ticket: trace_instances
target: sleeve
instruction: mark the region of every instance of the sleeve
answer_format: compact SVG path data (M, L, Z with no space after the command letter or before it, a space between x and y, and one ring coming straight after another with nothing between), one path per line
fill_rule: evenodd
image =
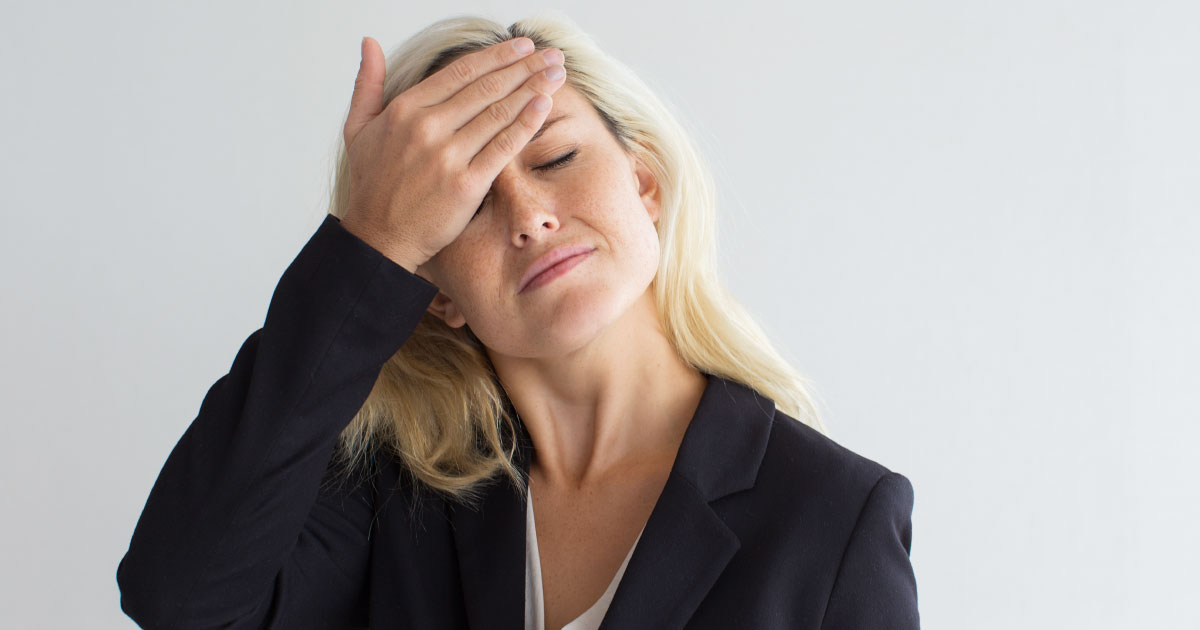
M911 516L914 498L912 484L902 475L890 471L878 480L866 500L843 555L821 626L823 630L919 629L916 583L910 559L911 541Z
M280 278L271 298L263 326L248 336L233 360L230 370L210 387L196 416L170 453L150 493L116 573L122 610L144 628L337 628L364 624L369 531L374 501L367 483L333 489L331 460L338 437L368 396L385 362L409 339L438 288L385 257L328 215Z

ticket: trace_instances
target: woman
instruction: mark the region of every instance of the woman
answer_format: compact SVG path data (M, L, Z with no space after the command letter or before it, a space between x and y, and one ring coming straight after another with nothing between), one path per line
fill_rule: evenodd
M918 625L915 582L909 560L912 489L907 479L825 438L804 379L775 353L755 324L720 287L714 267L714 197L709 179L670 111L634 76L563 18L537 18L503 27L488 20L456 17L428 27L385 59L376 41L365 38L329 214L280 279L263 327L246 338L227 375L216 381L159 475L117 574L124 611L146 628L569 628L846 628L912 628Z

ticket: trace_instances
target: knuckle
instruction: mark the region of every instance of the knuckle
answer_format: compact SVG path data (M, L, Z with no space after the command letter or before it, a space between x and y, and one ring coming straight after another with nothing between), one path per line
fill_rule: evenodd
M488 116L493 122L503 124L507 123L511 118L511 112L507 104L503 101L499 101L494 103L487 108Z
M502 93L503 87L502 81L494 73L490 73L478 79L479 90L482 95L490 97L498 95Z
M384 109L397 118L402 118L407 117L411 113L413 109L411 101L411 97L407 91L395 96L384 105Z
M436 137L438 122L436 118L432 115L417 116L411 123L411 134L414 140L419 143L425 145L429 145L433 144Z
M452 77L456 80L464 83L469 82L474 79L474 71L467 58L461 58L452 62L449 66L449 71Z
M386 133L394 133L398 130L402 130L406 119L401 111L390 107L384 109L380 117L382 120L382 126Z
M497 135L495 139L497 149L506 154L515 153L516 143L512 137L511 132L506 129L506 130Z
M441 177L452 179L462 175L463 170L456 154L447 147L442 149L438 154L434 161L437 169Z
M533 115L528 116L520 116L519 123L524 130L528 131L530 136L537 131L540 126L537 116Z

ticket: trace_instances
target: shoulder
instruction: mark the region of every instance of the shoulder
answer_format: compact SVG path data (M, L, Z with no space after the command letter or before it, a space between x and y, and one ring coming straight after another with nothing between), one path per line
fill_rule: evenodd
M886 620L894 612L907 620L915 617L915 583L908 555L911 543L912 486L904 476L851 449L780 411L763 409L760 428L768 434L752 487L725 496L712 506L739 541L740 551L727 570L731 584L777 584L789 599L777 605L793 611L796 619L815 620L827 610L835 611L823 627L897 627ZM746 592L742 588L736 597L744 599Z
M898 511L911 510L913 490L907 478L882 464L856 452L783 412L775 409L767 446L755 483L755 492L778 502L781 507L789 507L804 513L819 510L833 521L855 522L869 500L894 504Z
M776 500L778 521L785 523L783 545L797 553L813 571L815 601L823 601L821 628L919 628L916 582L911 560L913 489L907 477L847 448L810 427L776 410L770 439L755 489Z

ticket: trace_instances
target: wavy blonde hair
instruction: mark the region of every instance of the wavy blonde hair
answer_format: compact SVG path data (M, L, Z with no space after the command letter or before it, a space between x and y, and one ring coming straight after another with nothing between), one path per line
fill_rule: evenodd
M594 41L565 16L552 11L504 26L482 17L460 16L441 20L421 30L389 54L384 89L384 104L462 55L517 37L530 37L538 49L556 47L565 53L566 81L589 100L620 145L640 158L655 175L661 194L658 232L662 252L653 285L662 328L681 358L700 371L737 381L774 400L778 410L822 432L826 432L809 381L780 355L751 316L719 282L716 266L716 198L713 180L672 107L658 98L630 68L601 51ZM518 427L509 415L507 399L480 341L466 327L454 328L427 312L409 339L385 365L365 403L340 436L336 453L348 472L373 468L374 454L389 451L420 484L461 503L475 503L481 497L480 483L502 473L524 494L528 483L514 460ZM348 164L344 142L339 147L330 196L330 213L343 218L348 198Z

